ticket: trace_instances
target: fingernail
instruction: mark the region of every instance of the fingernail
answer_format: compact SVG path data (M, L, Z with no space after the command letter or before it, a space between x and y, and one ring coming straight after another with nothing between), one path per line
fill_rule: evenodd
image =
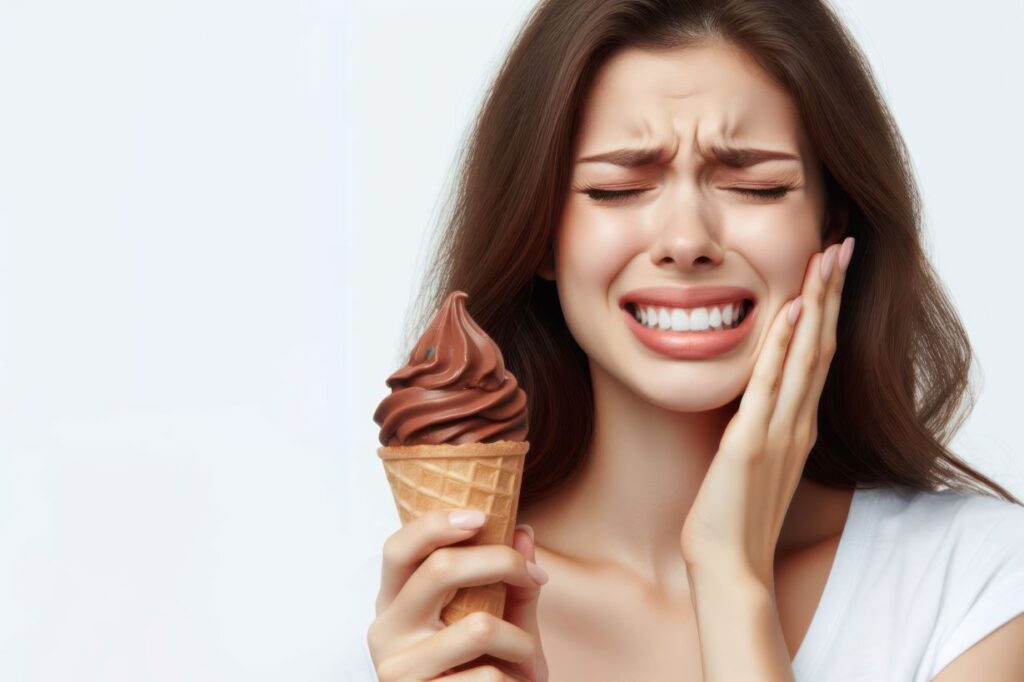
M827 282L831 273L835 260L835 253L836 249L830 246L826 251L821 263L821 274L822 280Z
M801 300L802 296L798 296L790 305L787 315L788 322L792 325L795 323L800 312L802 304Z
M855 238L851 236L844 240L840 253L839 262L840 269L845 272L852 257L853 250L854 248Z
M534 539L534 530L530 525L526 524L520 524L516 526L516 529L520 529L525 531L530 537L532 542Z
M532 579L539 584L544 585L549 579L548 574L534 562L527 560L526 564L526 568Z
M478 528L482 526L487 516L482 511L474 510L459 510L450 512L448 516L450 525L456 528L463 529Z

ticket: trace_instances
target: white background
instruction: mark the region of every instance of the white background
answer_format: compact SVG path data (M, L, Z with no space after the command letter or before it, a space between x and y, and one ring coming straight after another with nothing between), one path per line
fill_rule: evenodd
M387 391L383 378L405 361L397 345L462 142L481 95L533 1L219 0L57 2L5 0L0 5L0 680L338 680L349 654L355 593L346 582L399 524L379 459L373 409ZM984 381L978 405L952 448L1024 497L1024 461L1016 430L1022 370L1014 321L1024 229L1021 213L1022 3L992 0L973 2L971 15L948 3L844 0L839 9L867 54L909 146L925 203L927 248L971 335Z

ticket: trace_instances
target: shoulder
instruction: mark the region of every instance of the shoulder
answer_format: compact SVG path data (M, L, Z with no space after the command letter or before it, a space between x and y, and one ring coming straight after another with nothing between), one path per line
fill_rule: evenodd
M891 547L893 553L903 555L907 568L934 575L945 590L944 599L966 598L967 593L985 586L995 576L1010 575L1016 570L1024 580L1024 506L982 493L949 489L938 491L920 491L897 487L881 493L876 501L878 529L876 539L882 547Z
M859 572L856 582L876 593L900 589L910 584L917 585L916 594L928 600L903 605L921 617L938 617L938 610L956 608L991 581L1012 580L1015 570L1024 578L1024 507L986 494L953 490L925 491L891 485L887 487L858 489L856 507L851 513L849 548ZM924 614L926 601L937 612Z
M987 494L946 489L938 492L892 491L894 507L903 509L907 516L907 525L902 536L905 546L917 559L911 562L919 567L921 581L917 583L915 609L929 614L930 645L923 661L930 672L928 679L977 643L1024 612L1024 507ZM935 600L927 607L921 598L929 594Z
M1019 590L1019 596L1009 600L1006 605L1024 601L1024 507L986 494L948 489L940 491L921 491L899 486L861 490L854 539L859 573L856 579L861 588L877 596L888 595L901 618L916 619L919 624L938 623L940 629L984 611L986 603L1002 594ZM913 585L914 600L905 600L907 585Z
M951 562L952 576L957 579L955 585L965 600L978 598L982 595L1016 589L1020 597L1012 601L1020 602L1024 610L1024 506L981 493L945 490L940 492L924 494L924 510L932 513L937 520L936 525L945 532L951 546L955 548Z
M873 520L882 539L899 540L915 545L940 544L954 550L957 555L974 554L983 550L1006 549L999 553L1010 554L1024 552L1024 506L982 493L949 489L938 491L914 490L901 485L860 491L869 496Z
M863 655L863 638L870 638L879 665L906 672L906 679L928 679L986 636L1024 612L1024 507L988 494L958 490L924 491L893 485L859 490L855 523L848 550L852 565L850 602L860 605L845 615L846 635L852 643L848 656ZM891 644L878 639L883 635L893 640Z
M932 517L941 522L947 522L946 531L959 540L963 550L976 554L983 552L989 555L1004 555L1010 557L1024 558L1024 506L982 493L947 490L936 492L918 493L922 515Z

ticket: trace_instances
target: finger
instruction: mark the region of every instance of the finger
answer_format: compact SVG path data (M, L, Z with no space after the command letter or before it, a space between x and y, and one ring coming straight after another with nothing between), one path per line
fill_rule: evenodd
M473 546L439 547L415 570L386 611L377 617L398 628L413 628L427 621L440 621L440 612L460 588L504 582L521 587L531 587L536 584L527 569L525 557L513 548L505 545L490 544Z
M801 304L799 296L782 305L772 321L764 344L755 363L751 378L742 397L736 414L727 427L722 439L727 451L736 451L735 443L764 441L760 436L765 433L777 399L782 363L795 326L789 321L789 316L794 309L799 316Z
M822 359L812 387L800 409L800 414L797 418L798 422L808 421L812 428L811 435L815 437L817 432L816 423L819 400L836 350L837 338L837 326L841 305L842 293L846 278L846 269L843 265L844 258L848 266L854 243L854 237L847 237L837 250L836 270L830 282L823 315L820 344ZM812 445L815 438L811 437Z
M829 287L823 276L827 268L829 281L835 279L837 249L832 245L811 261L811 265L805 275L802 293L803 309L785 362L777 406L768 430L774 433L792 434L800 411L812 382L818 371L822 356L820 345L823 312Z
M408 579L420 564L437 548L469 539L483 526L486 514L477 510L463 509L427 511L406 524L387 538L383 546L381 582L376 603L377 616L389 606ZM453 525L453 521L466 525L467 516L469 525L478 524L472 527L462 528ZM464 512L478 512L474 518Z
M534 638L523 630L485 611L476 611L427 637L383 661L378 669L378 675L382 681L415 679L420 680L432 679L457 666L471 662L482 656L488 656L513 663L519 663L533 657L535 653Z
M507 589L504 616L505 620L519 627L536 638L540 650L539 655L541 660L533 659L523 663L522 670L530 680L542 679L538 676L537 664L542 667L546 666L542 649L537 612L542 585L523 587L510 585ZM529 561L536 562L533 529L525 523L517 526L514 534L513 547Z
M535 582L527 586L513 585L507 586L504 619L534 634L539 636L537 620L537 600L543 586ZM516 529L513 540L513 547L528 561L536 563L531 527L521 524Z
M444 682L491 682L495 680L499 680L503 682L530 682L527 678L515 677L506 673L497 667L488 665L475 667L471 669L448 675L438 679Z

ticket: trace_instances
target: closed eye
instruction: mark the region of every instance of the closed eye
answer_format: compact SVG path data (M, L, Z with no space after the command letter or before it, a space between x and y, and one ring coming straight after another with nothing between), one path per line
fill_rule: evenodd
M588 188L581 191L595 201L612 201L637 196L649 190L643 189L635 189L618 191L604 190L593 188Z
M778 186L764 189L738 188L731 188L731 190L743 194L760 198L771 199L778 199L783 197L793 188L790 186Z
M600 202L613 202L637 196L650 190L646 189L635 189L615 191L589 187L580 191L594 200ZM731 191L761 199L778 199L783 197L793 188L789 186L777 186L769 188L760 189L746 188L730 188Z

